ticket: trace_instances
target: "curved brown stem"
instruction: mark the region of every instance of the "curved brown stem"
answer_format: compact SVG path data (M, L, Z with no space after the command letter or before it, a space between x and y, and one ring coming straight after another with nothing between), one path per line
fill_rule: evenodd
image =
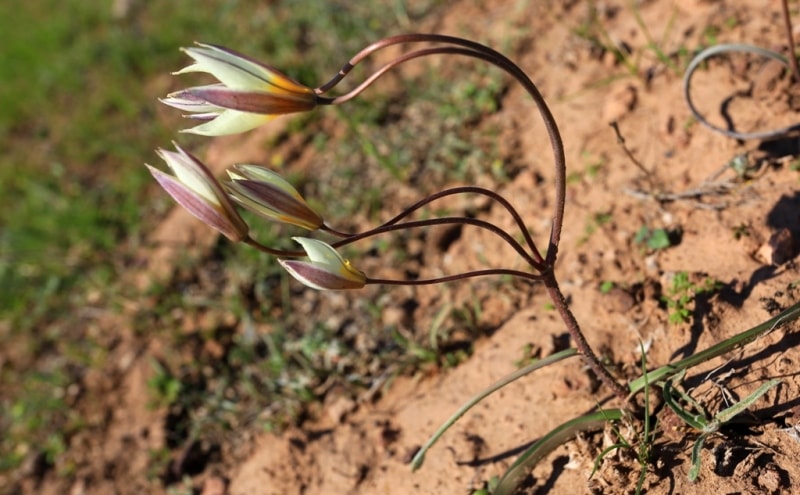
M397 215L377 228L387 227L396 224L401 220L423 207L439 199L457 194L472 193L484 195L500 203L508 212L512 217L520 230L531 252L533 258L538 264L533 267L541 271L545 265L545 261L537 249L525 223L521 216L511 203L502 196L494 191L476 186L461 186L442 190L418 201L405 209ZM353 235L338 231L325 224L321 229L338 237L345 238L349 237Z
M795 83L800 83L800 69L798 65L797 57L795 51L795 46L791 18L788 5L788 0L782 0L782 11L789 49L789 62Z
M305 252L300 250L283 250L269 247L262 244L257 241L251 237L247 236L242 242L251 246L262 252L276 256L285 257L298 257L305 256Z
M332 247L337 248L354 243L361 240L389 232L415 228L420 228L441 225L455 224L475 226L489 231L500 237L507 243L529 264L537 270L543 271L545 267L534 259L523 249L521 245L506 232L493 224L482 220L464 217L445 217L384 225L358 234L348 235L334 230L326 226L321 229L334 235L345 236L344 239L331 243ZM283 257L301 257L306 255L305 251L295 250L284 250L268 247L248 236L243 242L265 253Z
M369 284L394 285L405 285L410 286L429 285L449 282L484 276L501 275L508 275L533 281L542 281L542 275L515 270L507 269L488 269L484 270L478 270L455 275L434 278L432 279L410 280L381 279L377 278L367 278L366 283Z
M539 261L526 258L542 274L525 277L543 281L553 302L577 347L587 363L599 379L610 388L619 399L624 401L627 397L627 389L617 382L599 360L584 336L559 287L553 271L556 260L564 214L566 186L566 167L563 143L555 120L544 99L533 82L521 68L499 52L475 42L445 35L429 34L408 34L386 38L369 46L354 56L333 79L315 90L320 95L335 87L357 64L374 52L391 45L422 42L449 44L457 47L441 47L415 51L399 57L383 66L365 81L349 93L329 100L331 104L344 102L362 92L390 69L402 63L419 57L437 54L456 54L477 58L497 66L515 78L525 89L534 101L544 122L554 155L556 201L547 253L543 265ZM419 285L465 278L463 274L441 279L418 281ZM367 283L404 283L372 279ZM399 225L387 225L375 230L390 229ZM507 239L505 231L495 232ZM398 224L406 227L413 222ZM517 243L512 239L509 243L513 246ZM427 221L417 225L424 226Z
M530 254L526 252L518 242L506 232L495 225L485 221L477 219L465 217L444 217L384 225L361 233L355 234L345 239L330 244L335 248L341 247L364 239L370 237L393 231L403 230L413 228L420 228L441 225L455 224L475 226L489 231L502 238L508 244L531 266L540 271L544 271L545 267L532 258Z
M550 240L546 257L546 264L553 266L556 260L563 220L566 186L566 168L563 143L556 122L543 97L536 86L523 70L504 55L480 43L452 36L433 34L415 33L388 37L370 45L357 54L327 83L314 90L319 94L325 93L334 87L359 63L376 51L393 45L409 43L439 43L453 45L467 49L456 50L455 48L422 50L401 56L402 62L421 56L442 53L455 53L481 59L498 67L510 74L524 87L534 101L542 118L551 143L554 155L556 201L551 230ZM358 91L362 91L393 65L391 62L378 71L377 75L368 79L368 84L359 86Z

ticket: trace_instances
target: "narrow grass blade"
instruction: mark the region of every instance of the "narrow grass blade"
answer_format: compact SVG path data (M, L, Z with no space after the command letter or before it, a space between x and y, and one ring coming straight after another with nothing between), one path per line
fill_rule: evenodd
M640 340L641 360L641 368L644 380L644 426L643 435L640 440L638 451L638 458L640 466L640 472L635 491L635 495L641 495L643 486L647 473L647 468L651 453L652 445L650 417L651 413L650 402L650 384L647 378L647 355L643 344Z
M585 415L566 422L556 428L543 437L524 452L512 465L502 477L493 495L511 495L515 491L519 484L538 462L558 446L566 442L579 432L593 430L601 427L607 422L621 419L625 413L622 409L608 409Z
M753 403L770 390L782 382L778 379L772 379L762 385L754 392L744 399L730 407L719 412L714 418L714 422L718 426L726 423L752 405Z
M703 406L687 393L685 391L676 388L675 390L687 404L691 405L695 410L705 418L708 418L709 416L707 412ZM686 369L684 369L669 379L670 385L676 382L681 383L686 373Z
M602 462L606 456L612 451L624 448L630 448L630 444L618 442L602 450L597 456L594 461L593 466L592 472L590 474L589 478L592 478L599 468Z
M680 419L693 428L699 431L705 431L708 425L708 420L702 414L693 414L681 407L673 398L674 390L672 386L672 381L678 376L669 378L665 381L662 389L665 402L667 405ZM682 377L683 372L678 374Z
M754 327L709 348L672 364L667 365L647 373L647 378L641 376L628 384L631 395L643 390L647 382L653 383L662 380L678 371L690 368L736 349L753 341L760 336L800 317L800 303L797 303L774 317Z
M789 68L788 60L781 54L760 47L744 44L721 44L704 49L693 58L689 64L684 75L683 86L684 99L695 119L708 128L731 138L744 140L751 139L769 140L781 137L794 131L798 128L798 124L768 131L756 132L739 132L717 126L708 121L695 106L691 93L691 82L695 71L709 58L728 53L748 53L778 62Z
M445 432L470 409L482 400L493 393L516 380L529 374L539 369L570 357L577 355L577 350L573 348L569 348L537 361L506 376L493 384L472 398L447 420L433 435L417 453L412 460L411 464L412 470L416 470L420 468L424 462L424 457L426 453Z

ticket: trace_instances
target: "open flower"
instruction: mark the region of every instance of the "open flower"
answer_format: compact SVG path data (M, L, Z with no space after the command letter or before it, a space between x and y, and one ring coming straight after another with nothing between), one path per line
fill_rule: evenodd
M208 122L184 131L202 135L214 136L238 133L253 129L279 115L312 110L317 104L317 96L312 89L293 80L279 71L228 49L208 44L200 44L182 50L196 62L175 73L204 72L211 74L219 80L220 84L192 87L171 94L162 100L165 104L193 113L186 116Z
M300 243L307 254L310 261L290 260L279 260L280 264L296 279L308 287L321 290L336 290L359 289L364 287L367 280L365 275L351 265L349 261L343 259L335 249L327 243L314 239L299 237L292 238Z
M170 175L147 164L147 166L153 176L172 198L197 218L219 231L234 242L243 241L248 235L248 227L219 183L201 161L175 144L177 152L160 149L156 151L167 164L174 174Z
M311 231L318 229L323 223L322 217L313 210L295 188L288 182L270 169L254 165L239 164L228 170L231 181L224 184L231 198L242 206L268 219L298 226Z

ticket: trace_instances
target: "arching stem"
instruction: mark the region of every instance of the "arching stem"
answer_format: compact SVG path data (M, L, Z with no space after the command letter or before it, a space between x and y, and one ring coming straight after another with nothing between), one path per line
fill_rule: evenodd
M528 280L537 282L543 280L541 275L516 270L504 269L487 269L485 270L477 270L454 275L433 278L431 279L407 280L382 279L376 278L367 278L366 284L398 285L411 286L430 285L456 281L478 277L488 276L507 275Z
M415 33L388 37L370 45L357 54L327 83L314 90L319 94L325 93L334 87L359 63L376 51L394 45L412 43L442 43L467 49L459 50L449 47L442 47L435 49L422 50L404 55L397 59L399 63L421 56L445 53L459 54L480 59L497 66L512 76L523 86L535 103L543 120L554 154L555 180L555 193L556 197L549 243L545 263L551 267L555 264L563 221L566 187L566 167L563 143L555 120L543 97L536 86L523 70L504 55L480 43L456 37L436 34ZM391 62L379 70L355 91L360 92L390 68L398 65ZM345 101L353 96L344 96L340 99L334 98L329 102L338 102Z

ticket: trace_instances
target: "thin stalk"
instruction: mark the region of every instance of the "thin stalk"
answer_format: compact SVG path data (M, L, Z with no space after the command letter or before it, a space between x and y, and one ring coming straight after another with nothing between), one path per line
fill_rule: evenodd
M509 275L514 277L521 278L536 282L543 280L543 276L539 274L534 274L517 270L505 269L487 269L483 270L477 270L449 276L438 277L430 279L410 280L383 279L366 277L366 284L394 285L413 286L430 285L486 276Z
M414 59L426 56L447 54L452 55L463 55L481 59L492 63L483 53L468 49L459 47L438 47L418 50L404 54L386 63L369 76L364 81L354 88L347 92L335 97L329 97L317 99L321 104L336 105L344 103L351 100L356 97L364 91L378 79L386 73L397 66ZM314 91L320 91L319 88Z
M549 293L551 299L562 319L565 323L568 331L576 346L578 351L595 374L605 385L609 387L618 398L623 401L627 400L629 390L618 382L602 364L588 343L580 328L578 323L568 306L565 298L559 287L552 271L544 274L542 280Z
M529 248L534 259L538 264L533 266L538 270L543 270L545 261L537 249L528 229L521 216L509 201L499 194L491 190L475 186L463 186L443 190L422 199L405 209L400 213L388 221L380 225L378 228L393 225L397 223L417 210L435 201L451 195L467 193L474 193L484 195L498 202L507 210L514 220L521 232ZM335 230L331 227L326 225L321 229L338 237L346 238L352 235Z
M249 236L242 241L243 242L265 253L281 257L298 257L305 256L305 252L298 250L283 250L269 247L262 244Z
M463 217L445 217L384 225L358 234L348 236L338 241L331 243L331 247L338 248L371 237L389 232L415 228L421 228L439 225L471 225L488 230L504 240L528 263L535 268L541 266L525 251L521 245L506 232L493 224L482 220ZM305 252L300 250L284 250L268 247L248 236L242 242L266 253L282 257L300 257L305 256ZM342 234L325 227L320 230L336 234ZM511 274L517 275L527 273L510 269ZM523 278L531 278L532 274L526 274Z
M352 234L344 232L339 231L324 223L319 229L330 234L336 237L343 238L348 238L352 236Z
M502 238L507 243L529 264L538 269L542 266L527 253L521 245L506 232L495 225L485 221L477 219L464 217L444 217L424 220L411 221L380 226L370 230L354 235L331 244L335 248L341 247L371 237L388 232L416 228L428 227L438 225L458 224L475 226L489 231Z
M422 50L400 57L404 61L421 56L442 53L456 53L484 60L502 69L512 76L523 86L535 103L542 118L551 143L554 155L556 202L546 260L546 265L553 266L555 262L563 223L566 187L566 167L563 143L554 117L537 87L522 69L502 54L482 44L461 38L444 35L418 33L388 37L370 45L356 54L330 81L316 89L317 94L325 93L334 87L359 63L376 51L393 45L411 43L443 43L465 48L468 50L440 49ZM379 70L379 75L370 79L369 85L389 68ZM367 86L361 86L361 92Z
M782 11L789 49L789 62L795 83L800 83L800 67L799 69L795 50L795 44L793 36L793 29L788 4L788 0L782 0Z
M522 217L508 200L494 191L476 186L463 186L444 190L434 194L420 201L384 224L385 225L392 225L419 208L435 200L451 195L463 193L473 193L485 195L501 204L513 218L524 238L526 243L530 249L534 260L539 264L533 266L538 270L542 271L546 262L539 252Z
M542 275L527 274L526 278L544 281L550 295L580 353L601 381L611 388L615 395L624 401L627 396L627 389L617 382L602 365L584 337L559 288L553 271L562 229L566 187L566 167L563 144L555 119L537 87L522 69L502 54L486 46L472 41L450 36L433 34L408 34L385 38L370 45L358 53L327 83L317 88L315 92L320 95L332 89L359 63L374 52L392 45L423 42L447 44L462 48L443 47L420 50L405 54L386 64L351 92L331 100L332 104L345 102L363 91L391 68L415 58L437 54L458 54L480 59L498 67L512 76L523 86L535 103L544 122L554 154L556 204L552 222L550 239L544 265L533 259L506 233L490 224L483 225L502 237L533 266L542 271ZM386 225L366 234L373 235L386 229L391 229L399 225ZM415 223L420 226L436 224L434 220ZM338 242L340 245L355 241L359 236ZM458 281L462 276L456 275L445 279ZM404 228L415 222L398 224ZM375 279L372 283L390 283ZM437 283L433 281L416 281L420 283ZM462 223L471 223L466 219L462 219Z
M385 38L369 46L354 56L331 81L317 88L316 93L321 94L327 92L335 86L361 61L376 51L392 45L421 42L450 44L465 48L460 49L449 47L421 50L404 55L385 65L352 92L333 99L333 103L344 102L360 93L388 70L402 63L419 57L437 54L458 54L477 58L497 66L511 75L523 86L536 105L542 118L550 140L554 155L556 201L549 244L544 265L543 277L535 276L545 282L551 297L577 346L578 350L601 381L611 388L615 395L625 401L627 394L627 389L617 382L602 365L584 337L559 288L552 269L555 263L563 222L566 186L566 167L563 144L556 122L544 99L536 86L523 70L509 59L497 51L475 42L445 35L427 34L408 34ZM539 263L531 262L527 256L523 255L535 268Z

